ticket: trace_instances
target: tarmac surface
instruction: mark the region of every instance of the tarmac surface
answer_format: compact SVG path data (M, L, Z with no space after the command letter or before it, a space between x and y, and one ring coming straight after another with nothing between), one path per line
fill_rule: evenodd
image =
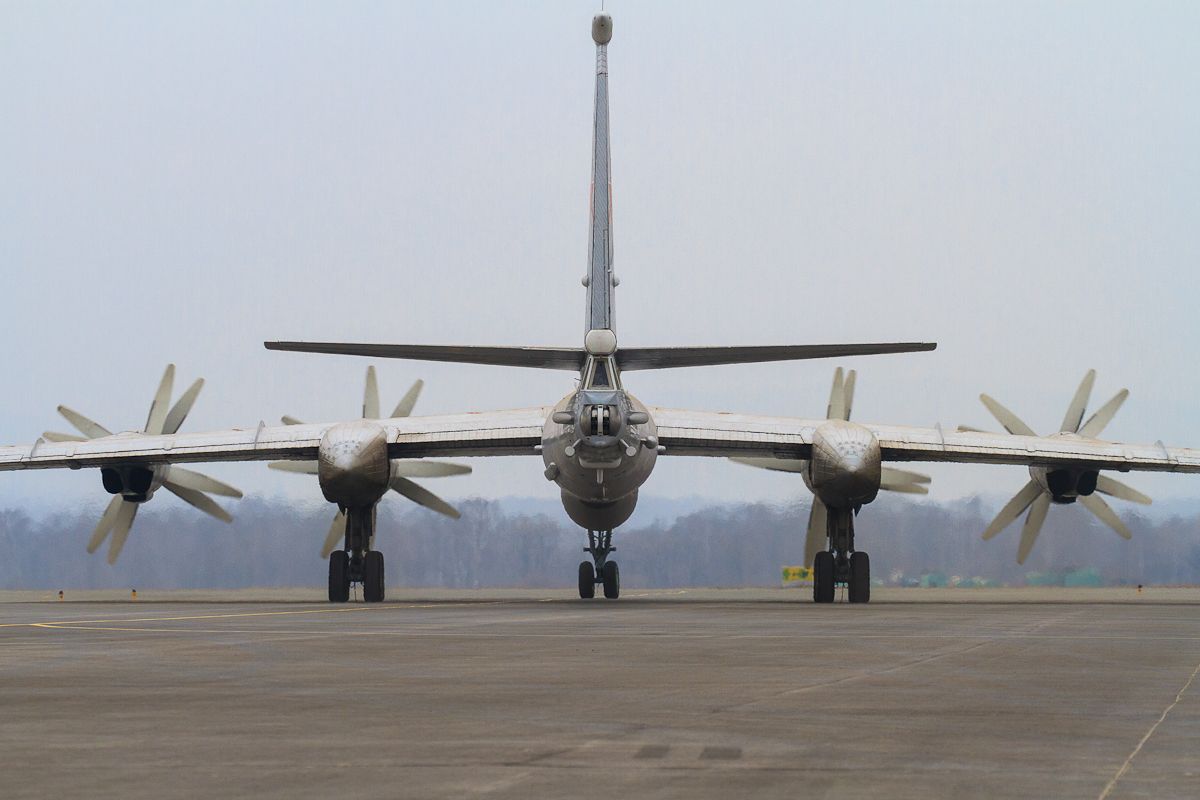
M320 797L920 797L1200 798L1200 590L878 590L870 606L814 606L797 590L630 591L618 601L579 601L565 591L401 591L383 604L330 606L313 590L144 593L134 603L118 592L73 593L62 603L46 592L0 592L0 796L5 798Z

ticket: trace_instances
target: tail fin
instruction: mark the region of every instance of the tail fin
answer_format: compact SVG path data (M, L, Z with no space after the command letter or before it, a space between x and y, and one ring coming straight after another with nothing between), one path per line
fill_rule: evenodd
M588 294L587 325L585 332L600 329L614 330L613 307L614 278L612 271L613 253L611 219L611 185L609 139L607 47L612 35L612 18L605 14L595 16L592 23L592 36L597 46L591 199L591 225L589 259L589 269L585 282Z

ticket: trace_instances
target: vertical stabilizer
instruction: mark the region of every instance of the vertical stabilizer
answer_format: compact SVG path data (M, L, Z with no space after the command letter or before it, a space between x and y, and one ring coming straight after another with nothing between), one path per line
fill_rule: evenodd
M593 17L592 35L597 47L591 199L591 223L589 257L589 268L586 280L588 295L587 330L614 329L613 310L613 296L614 282L612 270L611 186L609 140L607 46L612 36L612 21L610 16L603 14Z

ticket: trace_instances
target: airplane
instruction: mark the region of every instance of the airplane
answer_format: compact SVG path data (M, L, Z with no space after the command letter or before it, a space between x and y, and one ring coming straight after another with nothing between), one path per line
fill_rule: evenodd
M1145 505L1151 504L1152 498L1121 482L1097 472L1076 475L1064 470L1051 471L1039 466L1029 466L1030 479L1001 510L981 535L984 540L990 540L1029 509L1018 546L1017 563L1024 564L1039 535L1051 504L1067 505L1078 501L1102 522L1126 540L1132 539L1132 533L1099 494L1106 495ZM1084 422L1084 416L1096 376L1095 370L1088 370L1072 399L1058 433L1053 436L1096 438L1111 421L1130 393L1123 388ZM1031 428L1012 412L987 394L980 394L983 404L1010 434L1036 435ZM960 425L959 431L977 431L981 429Z
M831 504L836 508L844 501L836 484L818 480L819 489L814 487L810 462L802 459L747 457L733 457L730 461L762 469L800 474L813 496L807 528L805 548L805 565L813 565L819 559L825 560L833 556L829 551L828 509ZM825 419L850 422L857 371L851 369L846 375L839 366L835 372ZM928 494L929 477L919 473L881 466L878 490L910 494ZM821 582L813 581L814 602L823 602L836 591L832 580ZM857 603L869 601L870 587L869 581L864 584L850 586ZM834 574L834 569L826 564L814 571L827 579ZM860 551L851 554L851 560L869 560L869 555ZM869 562L865 569L860 564L856 573L869 575ZM863 500L863 504L870 503L872 499ZM862 506L852 509L856 514Z
M356 538L362 535L362 530L348 529L346 512L339 506L320 552L321 559L330 558L329 583L329 596L340 602L348 600L352 583L363 584L364 595L379 601L385 599L385 578L382 554L372 548L373 542L368 542L366 548L352 546ZM453 463L424 460L398 460L390 463L389 488L409 500L454 519L460 518L460 512L444 500L411 479L471 474L472 467ZM373 366L369 366L366 373L362 411L363 420L377 420L382 418L377 375ZM321 482L322 474L317 461L276 461L268 463L269 468L292 473L315 475ZM411 415L424 384L423 380L416 380L391 412L390 418L403 418ZM281 420L286 425L300 425L305 424L293 416L284 415ZM330 487L325 498L337 504L338 487ZM351 546L335 551L338 541L351 541ZM358 551L363 557L356 561L351 556ZM372 506L372 531L374 527L375 510ZM326 493L326 485L321 483L322 491Z
M814 563L821 586L848 585L850 602L869 602L869 559L855 558L854 509L873 499L880 489L883 462L909 461L1018 464L1046 470L1048 487L1059 496L1087 493L1098 470L1200 472L1200 450L1108 442L1085 436L1006 435L905 426L670 409L646 405L625 388L625 374L641 370L927 351L937 346L921 342L731 347L619 347L613 315L614 291L608 111L608 48L612 35L612 17L600 13L591 22L596 59L589 269L585 277L586 321L582 347L519 347L266 341L267 349L565 370L578 376L579 384L552 406L446 415L233 429L204 433L123 434L78 442L37 442L0 448L0 470L98 467L105 471L105 489L137 503L137 475L159 465L206 461L315 460L325 497L346 510L349 529L361 534L346 538L343 551L352 559L366 559L374 529L374 504L390 489L391 461L431 457L542 456L544 478L558 485L566 514L587 533L589 559L578 565L579 595L590 599L600 584L607 599L620 597L619 568L611 557L613 531L629 518L659 456L775 458L807 461L809 483L820 496L836 490L838 503L827 505L827 549ZM363 594L368 602L382 599L381 593ZM814 599L832 603L833 591Z

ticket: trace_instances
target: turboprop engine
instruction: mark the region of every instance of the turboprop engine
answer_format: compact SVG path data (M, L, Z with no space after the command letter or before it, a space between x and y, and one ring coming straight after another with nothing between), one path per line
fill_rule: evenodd
M835 508L856 508L874 501L880 489L882 474L882 462L880 446L873 433L866 427L840 419L832 419L818 427L814 433L809 470L802 475L810 490L827 506Z
M365 508L373 506L389 488L391 469L388 458L386 430L381 426L367 419L333 425L325 432L319 445L317 471L319 482L325 499L344 508Z

